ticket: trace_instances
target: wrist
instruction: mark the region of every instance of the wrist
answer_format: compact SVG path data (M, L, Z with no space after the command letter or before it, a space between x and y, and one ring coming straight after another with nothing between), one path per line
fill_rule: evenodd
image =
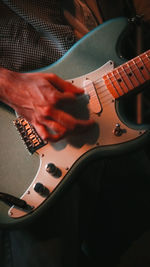
M15 77L15 72L9 70L5 68L0 68L0 101L4 102L4 103L9 105L12 106L11 103L12 98L13 94L14 83Z
M4 68L0 68L0 100L5 102L6 94L7 96L8 86L8 82L9 78L8 80L9 73L10 71Z

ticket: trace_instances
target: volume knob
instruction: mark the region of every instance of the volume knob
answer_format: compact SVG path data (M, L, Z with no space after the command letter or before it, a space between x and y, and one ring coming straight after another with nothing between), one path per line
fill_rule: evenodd
M52 176L57 177L57 178L61 176L62 174L61 170L57 167L56 166L54 163L48 163L46 167L46 171L52 175Z
M38 182L38 183L35 184L34 189L37 193L43 197L48 197L50 193L49 189L43 185L43 184Z

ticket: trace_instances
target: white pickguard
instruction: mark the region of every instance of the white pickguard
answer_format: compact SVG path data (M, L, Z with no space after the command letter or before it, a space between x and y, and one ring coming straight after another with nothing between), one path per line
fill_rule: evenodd
M145 132L129 128L121 122L117 115L115 108L115 104L114 100L112 96L107 89L102 79L103 75L110 71L114 68L112 61L110 61L95 71L83 76L74 79L69 81L80 87L85 86L86 93L91 81L93 82L92 87L90 87L93 91L94 97L92 97L92 92L88 92L90 95L88 106L90 112L90 116L95 120L96 124L93 128L86 132L78 135L69 137L54 144L48 144L36 151L40 158L40 165L38 171L31 184L23 195L22 197L29 205L34 206L34 210L46 200L34 191L34 186L38 181L48 188L51 193L52 193L74 164L80 157L90 150L96 147L104 146L122 143L126 142L139 137L139 136ZM46 171L46 165L51 162L55 164L61 171L62 173L61 177L57 178L54 177ZM25 215L27 213L12 206L9 211L9 215L14 218L18 218ZM117 123L119 124L123 132L120 136L115 136L114 131ZM81 99L80 107L83 108L82 112L84 117L84 102L82 106L82 101L88 101L88 97L86 95L83 100ZM84 81L90 81L89 83ZM97 93L95 98L95 92Z

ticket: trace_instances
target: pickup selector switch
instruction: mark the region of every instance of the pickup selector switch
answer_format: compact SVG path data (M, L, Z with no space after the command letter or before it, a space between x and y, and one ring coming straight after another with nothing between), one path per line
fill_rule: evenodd
M35 184L34 188L35 192L36 192L43 197L45 197L45 198L49 196L50 194L50 192L48 188L43 185L43 184L38 182L38 183Z
M115 128L113 132L115 136L120 137L125 131L121 128L120 124L116 123L116 124Z
M46 171L49 173L53 176L57 178L59 178L62 174L61 170L57 167L56 166L56 165L52 163L48 163L46 167Z

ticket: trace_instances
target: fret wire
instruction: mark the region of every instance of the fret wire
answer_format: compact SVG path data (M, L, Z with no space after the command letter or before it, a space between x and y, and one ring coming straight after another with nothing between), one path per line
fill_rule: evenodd
M119 68L120 68L124 65L126 64L124 64L122 65L121 65L115 68L112 72L115 70L117 71L119 72L120 76L123 72L124 74L124 70L120 70L118 71ZM103 82L103 77L100 79L95 80L95 84L100 83L98 82ZM137 67L136 68L135 64L132 66L135 66L135 70L134 67L132 71L135 71ZM142 66L145 67L145 64L142 63ZM138 66L138 62L136 62L136 66L137 64ZM108 74L107 72L104 76ZM135 60L135 59L134 58L134 60ZM139 71L140 71L140 70L139 69ZM143 73L142 74L143 76ZM126 75L126 74L125 73L125 75ZM144 77L144 79L145 79L145 78Z
M125 72L123 69L123 71L119 71L118 70L117 67L116 70L115 68L113 72L116 71L118 71L118 72L120 74L124 74L123 76L121 75L120 75L122 79L124 84L126 84L127 89L128 87L125 80L124 79L124 75L127 77L128 77ZM97 79L95 85L100 84L102 82L103 83L103 79ZM143 79L145 79L144 76ZM119 67L121 68L120 65ZM132 89L131 87L130 90ZM129 93L129 88L128 91ZM105 85L101 85L103 86ZM136 64L137 66L137 63ZM135 64L134 63L134 65L135 65ZM109 79L108 78L108 80L109 80ZM129 81L130 81L130 80L129 79ZM104 89L104 91L105 91L105 90Z
M148 62L150 62L150 58L147 52L146 57L148 58Z
M103 76L101 79L97 79L94 81L95 83L96 84L100 82L103 82ZM122 67L120 66L122 65L119 66L115 68L114 68L112 72L115 70L118 71L118 68ZM136 68L134 69L133 67L133 71L137 68L139 67L137 67L138 65L137 61L136 63L136 67L134 63L134 65ZM123 74L124 72L124 70L122 71L123 70L119 71L120 76L122 72ZM132 58L132 62L134 60L135 62L135 59L139 59L137 57L133 59ZM144 66L145 68L145 64L141 64ZM108 74L106 72L106 74L104 76ZM150 61L145 62L147 63ZM143 75L142 71L141 74ZM123 64L124 65L127 63ZM144 76L143 77L145 80ZM140 71L140 70L139 69L139 71Z
M145 57L145 61L146 61L145 63L147 64L146 66L147 70L150 75L150 59L149 58L148 55L145 55L146 57ZM148 67L148 64L149 64L149 69L147 67ZM148 58L148 61L146 61L147 58ZM147 64L147 63L149 63Z
M143 61L148 73L149 73L148 64L149 62L150 64L149 59L147 62L147 56L146 55L142 55L141 58Z
M135 73L136 67L133 71L132 66L134 66L134 63L133 65L132 63L130 67L130 62L131 64L132 62L132 60L127 63L127 64L129 67L133 75L137 82L137 86L136 86L137 88L140 84L141 86L141 83L138 79Z
M121 65L116 68L114 70L119 68L120 67L122 66ZM122 65L123 66L128 65L126 63ZM134 70L134 67L132 71L135 71L137 69L135 68ZM145 68L145 64L141 64L144 66ZM136 67L134 63L133 66L135 66ZM133 62L133 59L132 60ZM135 59L134 58L134 60L135 60Z
M115 88L115 90L112 90L112 87L114 89L113 86L112 82L109 77L108 75L109 73L105 75L104 74L103 78L106 77L108 77L108 79L106 79L106 85L109 91L110 88L110 91L115 98L117 98L121 95L119 93ZM105 78L104 81L105 83Z
M125 69L123 69L124 63L123 65L121 65L113 70L117 70L116 71L120 68L122 68L123 70L119 71L120 74L124 73L124 70L128 70L130 69L128 67ZM132 70L132 72L136 70L136 68ZM124 75L127 75L128 77L127 73ZM106 73L106 75L107 75L107 74Z
M118 92L119 96L123 95L124 91L123 92L122 87L120 91L120 84L118 89L118 86L117 88L115 84L116 80L115 76L114 75L113 70L110 74L109 72L108 75L113 75L108 77L110 78L110 79L112 83L112 85L114 85L116 91ZM113 79L114 77L114 81Z
M122 68L123 66L127 66L128 65L130 69L130 65L133 66L132 64L133 59L128 62L122 65ZM147 66L145 64L149 62L149 60L144 62L143 62L143 64L142 64L144 68L144 70L146 69L147 70ZM141 56L138 56L138 57L134 58L135 61L137 59L139 58L141 60ZM134 73L135 69L134 68L132 69L132 74L136 75ZM146 53L143 54L143 56L146 56ZM126 70L128 70L128 68ZM130 64L130 65L129 64ZM125 69L125 68L124 68ZM148 77L149 78L149 77Z
M130 71L129 74L131 73L130 79L131 78L133 82L135 87L139 86L140 84L136 77L134 73L134 70L133 72L128 62L127 65L128 66ZM134 80L133 81L133 79L134 79Z
M135 87L131 79L130 80L127 71L130 70L135 77L136 75L135 71L138 71L143 79L144 81L145 79L145 78L141 68L140 67L139 69L139 64L143 64L142 65L141 67L144 67L144 71L146 70L149 74L149 71L146 64L149 63L150 63L149 54L150 56L150 51L146 52L141 55L136 57L137 58L132 59L128 62L124 64L121 66L116 67L113 71L106 74L100 79L96 79L93 83L95 83L95 85L102 83L102 85L105 81L105 83L109 82L109 84L107 84L101 86L97 88L96 89L98 94L103 94L108 91L109 93L108 95L112 93L109 91L109 87L112 86L111 90L113 88L114 88L117 94L118 94L117 97L121 96L120 95L118 91L117 89L116 91L116 86L114 87L113 82L114 84L113 78L114 78L116 83L118 83L118 78L117 80L115 72L119 72L118 73L121 77L123 83L126 87L129 90L128 91L134 89ZM100 89L105 86L107 87L105 90L104 90L100 92L99 88ZM122 86L120 85L121 88L124 94L124 90ZM103 77L108 77L108 78L104 80ZM109 74L110 75L112 75L110 80ZM128 88L128 84L130 84L130 85L129 89ZM149 75L148 77L148 81L150 79ZM126 67L128 68L123 68ZM125 77L126 79L123 78ZM133 65L132 63L133 61ZM135 65L135 69L134 67ZM106 86L108 85L108 87ZM137 61L138 60L140 61ZM122 70L119 70L120 69ZM147 78L146 79L147 81Z
M125 68L124 69L124 64L121 66L119 67L124 71L122 73L124 74L124 78L128 78L126 79L125 79L127 84L128 84L129 91L130 90L131 90L135 87L133 83L129 78ZM119 68L118 67L118 69L119 69Z
M145 67L145 63L143 61L142 57L138 57L142 63L143 66L144 64L145 68L144 67L143 71L146 71L142 74L145 75L147 80L149 77L149 73L146 66ZM146 74L144 74L144 73L145 73Z
M108 89L107 85L106 84L106 89L105 89L102 91L99 90L103 87L101 86L100 86L96 88L97 92L101 93L101 94L105 93ZM129 90L123 93L125 94L126 92L126 94L133 90L134 89L138 87L135 86L133 87L131 87L130 90Z
M101 88L102 90L102 86L97 87L96 90L100 93L102 94L108 91L108 89L106 85L105 84L106 87L102 92ZM138 87L133 86L135 87L134 88L129 90L129 91L125 93L128 93L134 89Z
M116 71L119 76L119 78L116 77L117 80L120 85L121 86L124 93L130 92L129 91L127 84L126 85L125 81L119 72L118 69L114 69L113 72L115 76L117 75L115 73ZM125 90L124 88L125 86Z
M141 78L143 81L144 83L146 80L141 70L140 71L140 67L139 69L138 66L135 60L133 58L132 61L133 61L135 66L136 66L136 69L141 76Z

